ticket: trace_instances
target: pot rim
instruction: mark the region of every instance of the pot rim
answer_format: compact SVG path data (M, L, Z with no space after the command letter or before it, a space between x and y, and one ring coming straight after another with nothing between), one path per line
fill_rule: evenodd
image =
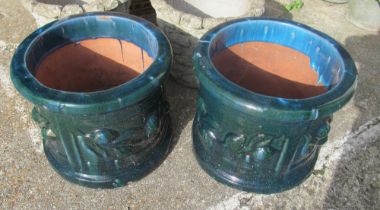
M81 114L112 111L122 108L126 106L136 104L158 90L162 81L166 76L172 64L172 51L168 40L158 27L146 20L132 15L115 12L91 12L72 16L46 24L33 32L23 40L16 50L12 60L10 68L11 72L11 80L18 91L26 98L36 105L39 105L52 111L59 111L76 114ZM153 63L140 75L118 86L99 91L89 92L76 92L64 91L51 88L44 85L35 78L29 69L27 63L27 57L33 44L46 33L52 30L79 20L91 19L96 17L96 21L105 21L117 19L133 24L139 25L157 45L157 54L154 58ZM103 38L120 38L115 36L99 36L95 37L89 37L86 39ZM70 40L74 43L82 40ZM68 43L62 43L63 46Z
M353 60L349 54L339 43L329 36L306 25L292 21L273 18L261 18L251 17L249 18L242 18L221 24L208 31L200 40L198 45L194 51L193 58L193 62L197 76L200 82L201 96L204 89L215 89L222 92L214 94L223 102L231 104L238 110L247 113L263 116L264 112L268 118L280 120L313 120L330 115L339 109L349 101L353 95L357 84L357 71ZM234 83L222 75L213 64L210 54L210 49L214 39L227 28L243 22L251 22L254 21L263 21L269 24L279 24L297 30L301 30L311 36L315 36L323 42L327 43L332 50L336 51L342 64L343 75L337 84L325 93L312 97L301 99L292 99L270 96L257 93L244 88ZM284 115L284 112L289 112L291 115Z

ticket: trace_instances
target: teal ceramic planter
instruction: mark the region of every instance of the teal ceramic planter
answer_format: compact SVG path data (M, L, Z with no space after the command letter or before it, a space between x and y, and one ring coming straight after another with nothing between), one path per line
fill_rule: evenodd
M44 149L47 159L56 171L69 181L85 186L97 188L110 188L122 186L128 182L138 180L158 166L169 152L171 144L171 136L170 121L168 113L168 105L164 98L162 84L170 68L172 60L171 47L166 38L154 25L140 18L114 13L90 13L79 16L74 16L48 24L37 30L30 35L21 43L13 57L11 67L11 78L17 90L26 98L34 104L33 119L40 124L42 132ZM139 76L123 84L112 88L94 92L70 92L49 88L38 81L35 77L35 72L38 64L50 52L65 45L88 39L102 38L113 38L130 42L144 49L153 59L153 63Z
M237 20L220 25L205 34L201 39L194 53L193 58L196 74L200 82L200 88L197 106L197 110L193 125L193 139L194 151L199 163L206 172L219 181L239 189L261 193L271 193L284 191L298 185L310 175L316 162L321 145L327 141L332 115L351 99L355 91L357 73L354 63L347 51L338 43L328 36L307 26L290 21L260 18L247 18ZM292 48L310 57L311 65L318 73L319 81L329 90L323 94L303 99L289 99L259 94L245 89L225 78L212 63L212 56L235 44L254 41L273 43Z

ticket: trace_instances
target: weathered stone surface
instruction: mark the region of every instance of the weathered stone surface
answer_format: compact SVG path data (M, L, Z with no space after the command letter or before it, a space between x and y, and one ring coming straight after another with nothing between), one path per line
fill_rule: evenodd
M237 1L225 0L206 0L208 1L200 0L173 0L171 4L175 4L175 6L178 10L182 10L186 13L190 13L196 16L206 17L205 16L214 18L227 17L231 16L236 17L241 16L249 12L252 3L256 3L254 2L259 1L265 2L262 0L241 0Z
M32 12L34 13L32 14L38 14L41 16L48 18L56 18L60 17L61 9L61 7L57 5L46 4L42 3L37 3L33 8Z
M116 0L101 0L102 5L104 6L105 10L111 10L116 8L119 4L120 3Z
M202 29L202 20L203 18L195 16L188 14L184 14L181 16L180 23L180 24L184 26L184 27L188 27L194 29Z
M173 15L168 16L168 18L169 22L175 24L179 24L181 19L182 13L176 10L172 10L171 8L165 8L162 10L156 9L157 13L157 17L159 18L164 16L168 13L166 12L169 12Z
M61 13L60 18L67 17L71 15L80 14L84 13L83 12L83 9L78 5L70 4L69 5L65 5L62 10Z
M286 5L291 3L295 0L273 0L281 4Z
M190 47L191 43L190 44L189 38L188 36L182 33L172 33L169 35L172 40L174 40L173 46L174 45L179 45L181 47L186 47L184 48Z
M85 4L84 3L83 8L85 11L86 12L104 11L104 6L100 4Z
M102 0L80 0L83 2L87 4L93 5L97 4L101 4Z
M221 23L221 20L219 19L205 18L203 21L203 28L210 28L208 29L212 28ZM225 21L224 19L223 23Z
M131 0L75 0L68 0L60 2L55 0L51 0L49 5L49 0L37 1L39 0L20 0L24 7L25 8L30 11L33 16L36 20L38 26L41 26L52 21L72 15L79 14L85 12L104 11L115 10L121 12L128 12L129 7Z

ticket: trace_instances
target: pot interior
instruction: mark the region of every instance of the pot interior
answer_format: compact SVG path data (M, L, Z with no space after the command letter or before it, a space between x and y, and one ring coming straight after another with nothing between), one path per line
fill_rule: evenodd
M141 48L136 45L129 42L110 38L100 38L96 39L91 39L69 44L55 50L42 59L35 72L35 76L40 82L48 87L60 90L76 92L88 92L104 90L120 85L138 76L149 67L152 62L152 58Z
M88 16L78 17L54 24L38 37L31 45L27 52L26 60L29 71L38 81L47 87L63 91L78 92L92 92L105 90L125 83L138 76L150 67L156 58L158 51L158 43L154 35L144 28L143 24L134 21L126 18L118 18L98 15L100 16Z
M221 31L212 41L209 53L215 67L225 78L240 86L253 92L268 96L292 99L303 99L323 94L336 85L342 77L342 62L340 57L335 50L332 49L327 42L303 29L290 25L269 23L264 21L246 25L243 23L235 24Z

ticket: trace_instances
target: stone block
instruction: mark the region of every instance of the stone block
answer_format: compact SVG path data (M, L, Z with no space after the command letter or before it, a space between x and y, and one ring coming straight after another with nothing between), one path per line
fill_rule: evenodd
M65 5L62 10L61 13L60 18L62 18L73 15L77 14L81 14L83 13L83 9L78 5L72 4L68 4L70 5Z

